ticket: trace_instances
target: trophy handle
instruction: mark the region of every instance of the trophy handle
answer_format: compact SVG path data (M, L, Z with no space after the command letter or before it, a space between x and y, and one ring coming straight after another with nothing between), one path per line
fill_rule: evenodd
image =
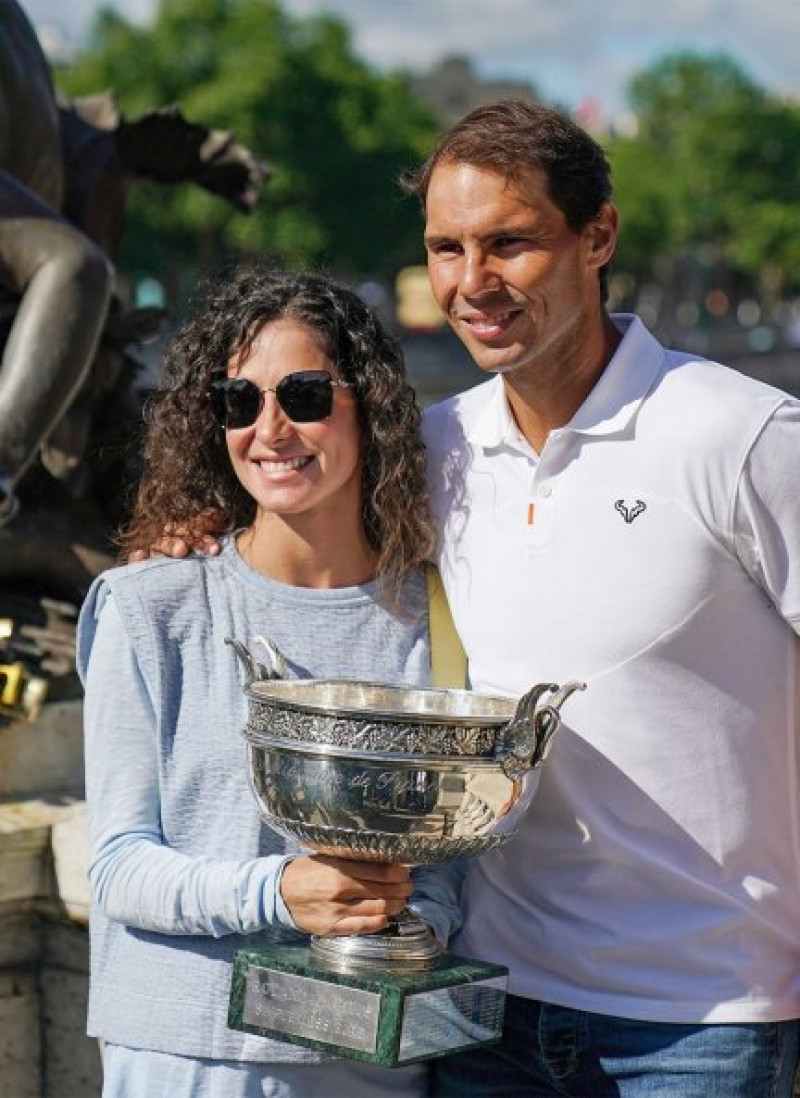
M559 688L556 684L539 684L526 693L520 700L513 718L502 730L499 741L498 757L504 771L509 778L516 779L529 770L539 766L549 752L553 737L561 724L560 707L573 692L586 689L586 683L571 681ZM542 705L538 704L541 697L548 693L554 695Z
M269 639L259 635L252 639L260 644L266 649L268 664L258 662L247 646L234 638L225 638L225 643L232 647L243 664L245 671L245 684L248 688L253 682L261 680L282 679L286 677L288 668L286 659L275 644Z

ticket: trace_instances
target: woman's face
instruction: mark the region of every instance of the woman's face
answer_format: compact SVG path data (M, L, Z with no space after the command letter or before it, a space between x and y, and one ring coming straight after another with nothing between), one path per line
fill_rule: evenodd
M263 407L254 425L226 431L227 446L234 471L244 488L255 499L259 512L287 516L310 516L327 518L336 530L348 522L361 523L361 438L355 398L351 389L334 385L331 416L317 422L293 423L278 404L274 392L265 392ZM337 380L339 373L323 348L321 338L310 328L289 318L267 324L256 338L246 359L234 358L229 365L229 375L251 380L259 389L274 389L286 375L307 370L326 370Z

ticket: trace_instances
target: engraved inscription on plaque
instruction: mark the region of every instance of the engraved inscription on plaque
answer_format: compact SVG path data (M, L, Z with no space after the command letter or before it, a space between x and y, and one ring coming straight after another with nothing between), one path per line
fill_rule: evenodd
M363 1052L376 1052L381 996L366 990L324 982L289 973L253 966L247 971L242 1019L245 1024L294 1036L329 1043Z
M423 1056L443 1053L474 1044L486 1042L499 1037L502 1029L504 1002L508 977L503 976L407 996L405 1003L398 1059L400 1063Z

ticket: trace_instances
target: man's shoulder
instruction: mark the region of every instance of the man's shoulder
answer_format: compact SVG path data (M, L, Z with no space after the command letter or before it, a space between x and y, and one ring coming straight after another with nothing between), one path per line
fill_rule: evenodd
M705 393L714 401L715 396L751 403L758 400L779 403L795 399L791 395L718 360L679 347L667 347L649 330L640 317L633 314L614 313L610 316L624 337L619 353L628 357L628 361L637 369L643 355L648 353L659 358L657 393L681 391L684 396L691 395L701 402Z
M500 379L495 376L486 381L429 406L424 410L422 418L422 430L427 443L455 431L463 432L486 407L492 398Z
M717 414L723 409L732 412L739 406L744 412L767 407L776 407L784 403L798 403L796 397L764 381L746 374L740 370L717 361L675 350L665 351L665 368L662 381L668 391L680 392L682 399L692 398L694 409L701 410L704 405Z

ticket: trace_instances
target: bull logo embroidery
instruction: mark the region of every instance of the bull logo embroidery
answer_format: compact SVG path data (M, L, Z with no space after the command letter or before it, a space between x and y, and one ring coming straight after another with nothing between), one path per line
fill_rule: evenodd
M646 510L646 503L638 498L632 506L628 506L622 498L615 502L614 507L622 516L627 524L631 524L638 516Z

